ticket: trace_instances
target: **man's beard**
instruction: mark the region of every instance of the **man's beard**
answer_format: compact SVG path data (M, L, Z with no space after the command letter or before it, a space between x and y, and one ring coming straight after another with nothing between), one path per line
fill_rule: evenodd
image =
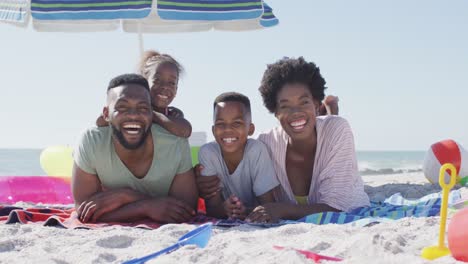
M149 128L145 131L144 132L141 138L138 142L134 144L130 144L125 138L122 132L115 127L115 126L111 124L111 129L112 127L113 134L117 139L121 145L125 148L130 150L134 150L137 149L143 145L146 139L149 134L150 130L150 128Z

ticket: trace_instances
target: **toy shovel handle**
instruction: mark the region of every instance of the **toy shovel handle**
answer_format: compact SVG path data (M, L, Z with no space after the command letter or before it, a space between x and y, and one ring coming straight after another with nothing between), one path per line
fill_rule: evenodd
M445 189L449 190L455 186L457 179L457 171L454 165L450 163L446 163L441 167L439 175L439 185L443 188L441 189ZM445 178L444 176L446 171L450 171L450 180L448 184L445 182Z
M124 264L142 264L149 260L157 257L161 255L166 254L179 248L181 246L177 243L173 245L159 251L140 258L130 260L123 263Z

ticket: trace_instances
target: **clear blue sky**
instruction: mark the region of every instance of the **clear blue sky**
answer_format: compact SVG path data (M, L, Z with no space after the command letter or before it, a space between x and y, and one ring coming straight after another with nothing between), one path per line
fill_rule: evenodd
M303 56L319 65L328 85L327 93L339 95L341 115L348 119L353 129L358 150L426 150L431 143L446 138L453 138L468 148L468 1L461 0L447 1L352 1L269 0L281 24L273 29L237 33L216 31L201 33L163 34L148 34L144 35L145 47L174 55L186 67L186 73L179 86L179 92L174 104L183 110L196 131L206 131L211 135L212 101L220 92L236 90L248 95L252 99L254 120L258 133L277 125L277 121L263 106L257 88L266 65L284 56ZM104 105L107 82L116 75L134 71L139 54L137 36L119 31L103 33L36 33L30 24L28 30L0 23L0 60L1 88L0 113L1 127L0 148L39 148L59 144L74 144L80 132L92 124Z

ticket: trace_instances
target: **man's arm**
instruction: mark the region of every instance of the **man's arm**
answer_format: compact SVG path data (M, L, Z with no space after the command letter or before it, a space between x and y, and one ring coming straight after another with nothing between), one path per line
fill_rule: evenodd
M97 175L91 174L84 171L78 167L76 163L74 163L72 173L72 179L71 184L73 196L75 204L75 208L78 209L80 205L94 194L98 192L102 191L100 182Z
M84 171L75 164L74 163L72 177L72 190L75 202L75 206L79 219L84 222L89 222L104 221L101 217L106 214L106 219L118 222L127 221L136 217L141 219L141 213L138 207L131 207L123 212L112 214L123 206L141 200L145 199L148 197L129 189L120 189L103 191L97 175L91 174Z
M169 190L169 196L186 203L187 204L196 211L197 207L198 199L198 192L195 179L195 176L192 169L187 170L189 171L175 175Z

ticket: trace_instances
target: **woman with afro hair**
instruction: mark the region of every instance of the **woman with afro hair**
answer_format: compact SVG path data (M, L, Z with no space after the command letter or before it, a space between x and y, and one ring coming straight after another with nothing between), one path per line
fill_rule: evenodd
M259 136L259 140L265 143L270 153L280 185L277 189L275 195L278 203L270 203L256 208L247 220L253 221L270 221L274 219L298 219L310 214L327 211L349 211L355 208L369 206L369 199L364 190L364 184L358 172L357 162L352 131L348 123L344 118L334 115L320 116L325 87L325 81L316 65L301 58L286 58L269 65L265 72L259 89L265 106L278 120L280 125L270 131Z

